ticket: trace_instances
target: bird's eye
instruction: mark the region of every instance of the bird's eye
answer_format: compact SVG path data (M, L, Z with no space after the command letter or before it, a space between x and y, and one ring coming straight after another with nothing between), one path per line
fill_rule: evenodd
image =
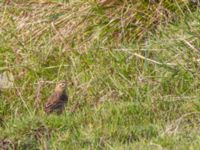
M65 84L63 83L60 84L61 87L65 87Z

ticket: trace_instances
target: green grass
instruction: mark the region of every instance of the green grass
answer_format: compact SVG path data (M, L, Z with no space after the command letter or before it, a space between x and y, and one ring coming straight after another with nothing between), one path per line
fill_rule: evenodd
M158 14L157 19L154 14L158 4L152 5L149 14L142 17L138 14L144 6L144 13L148 10L145 2L138 2L136 7L129 1L124 3L123 8L119 4L112 8L104 8L91 1L86 2L77 0L69 3L52 4L26 3L22 1L0 7L0 73L7 72L12 73L15 79L14 87L7 89L2 89L0 95L0 145L14 149L110 149L200 149L199 137L200 95L199 75L200 55L199 51L200 43L200 11L190 4L179 1L166 1L161 4L163 10L167 10L169 14L165 16ZM69 99L65 113L59 116L54 115L46 116L43 110L43 106L54 87L56 82L63 79L67 80ZM124 21L129 14L134 12L133 16L138 16L135 21L132 17ZM141 21L137 27L133 26L137 21ZM162 22L160 18L164 17L166 21ZM116 13L118 9L122 14ZM74 109L79 102L79 107Z

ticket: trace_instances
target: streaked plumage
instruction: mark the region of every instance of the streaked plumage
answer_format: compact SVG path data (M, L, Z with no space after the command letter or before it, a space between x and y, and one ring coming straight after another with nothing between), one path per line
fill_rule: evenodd
M44 109L47 115L48 114L52 113L54 112L58 114L61 114L63 112L66 102L67 104L68 98L66 91L66 82L63 81L59 83L56 87L53 94L49 97Z

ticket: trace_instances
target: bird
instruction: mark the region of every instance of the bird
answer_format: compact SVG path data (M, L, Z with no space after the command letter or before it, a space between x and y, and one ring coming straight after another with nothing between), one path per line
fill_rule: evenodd
M68 96L66 91L67 87L66 81L60 81L56 86L53 93L51 95L48 99L47 102L44 107L44 110L46 113L47 114L55 113L59 115L60 114L63 112L65 105L68 101Z

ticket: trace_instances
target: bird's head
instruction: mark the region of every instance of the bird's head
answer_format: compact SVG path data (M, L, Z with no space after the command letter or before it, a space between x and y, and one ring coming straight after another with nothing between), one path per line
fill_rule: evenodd
M66 91L67 86L66 81L60 81L56 86L55 91L58 92L62 92Z

